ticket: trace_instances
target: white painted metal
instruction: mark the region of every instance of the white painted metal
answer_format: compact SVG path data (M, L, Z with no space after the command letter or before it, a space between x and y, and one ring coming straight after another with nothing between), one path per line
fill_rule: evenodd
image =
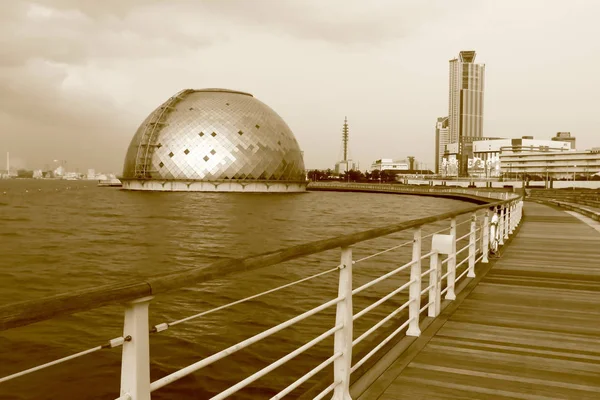
M150 302L153 297L145 297L134 301L128 304L125 310L123 338L127 339L123 345L121 375L121 381L120 396L130 396L131 400L150 400L150 370L149 347L149 333L148 310Z
M331 273L338 270L338 266L330 269L290 283L283 285L277 287L230 303L196 314L168 323L164 323L153 326L156 332L164 331L170 327L213 313L247 301L293 286L318 277Z
M482 234L482 263L489 263L488 255L489 257L490 231L489 226L490 210L486 210L483 223Z
M225 349L206 358L168 375L154 382L150 386L152 392L163 387L215 362L240 350L269 336L286 328L334 305L345 299L338 297L295 317L284 322Z
M353 341L352 345L354 346L359 343L367 337L377 329L399 313L411 304L413 303L410 299L404 303L399 307L391 313L369 329L360 336ZM406 336L415 336L413 335L408 335L408 332ZM409 316L409 320L411 320Z
M375 284L380 282L412 266L415 263L412 261L410 262L405 264L392 271L361 286L357 288L352 291L352 295L354 295L374 285Z
M334 381L341 381L340 385L335 387L333 395L333 400L351 400L350 393L350 379L352 360L353 318L352 295L352 251L350 247L342 248L341 255L339 280L338 291L338 297L344 299L337 304L336 315L336 325L343 325L342 329L335 333L334 344L334 353L342 352L342 356L334 360Z
M456 218L452 218L451 220L450 235L453 237L451 253L447 256L447 270L449 273L447 279L447 283L452 282L452 291L448 290L445 296L446 299L450 300L454 300L455 298L454 288L456 280L456 271L457 257L456 244L458 240L456 239L457 235L457 223Z
M393 332L381 342L376 346L366 355L352 367L351 372L353 372L361 366L365 362L376 353L384 346L394 337L408 326L411 320L409 319L401 325Z
M447 273L440 277L440 281L445 277L447 280L447 286L445 290L445 299L450 300L456 299L455 291L456 264L455 266L456 255L460 252L456 252L456 243L455 236L451 235L434 235L432 239L432 250L438 253L438 255L443 254L448 256ZM455 229L455 224L451 231ZM450 260L455 260L451 264Z
M267 366L215 396L210 399L213 400L222 400L230 396L270 372L276 369L290 360L314 346L333 334L342 331L344 327L341 325L336 325L336 327L332 328L309 342L290 353ZM334 361L340 359L341 356L334 358Z
M452 234L448 235L436 234L438 235L433 235L432 239L432 243L431 250L436 253L448 255L454 251L454 244L455 246L454 237Z
M0 383L14 379L45 368L65 362L91 353L102 349L102 346L98 346L93 348L59 359L25 370L0 378Z
M504 215L505 211L504 209L504 205L500 206L500 212L497 230L498 230L498 244L500 245L504 245L504 238L505 220Z
M316 396L315 396L313 400L320 400L322 399L333 390L334 390L334 388L338 386L341 382L338 381L333 383Z
M271 400L277 400L282 398L288 394L312 377L332 363L337 358L341 357L342 353L336 353L303 376L287 387L276 395L271 398Z
M429 301L430 305L428 309L428 317L436 317L439 315L441 304L441 260L438 253L433 253L430 258L430 269L431 271L429 275Z
M505 209L503 225L503 232L504 236L503 239L506 240L509 238L509 212L510 214L509 207L511 206L507 205L506 204Z
M468 271L467 277L471 278L475 277L475 272L476 246L476 242L477 216L474 212L471 217L470 235L469 246L469 256Z
M405 335L417 337L420 336L421 331L419 325L420 320L419 313L421 297L420 293L421 291L421 246L422 248L421 228L416 228L413 234L413 243L412 262L410 279L411 283L409 291L410 304L409 313L410 325Z
M403 291L411 286L412 282L411 280L403 285L389 293L385 296L365 308L353 316L353 321L358 319L370 311L383 303L397 294Z

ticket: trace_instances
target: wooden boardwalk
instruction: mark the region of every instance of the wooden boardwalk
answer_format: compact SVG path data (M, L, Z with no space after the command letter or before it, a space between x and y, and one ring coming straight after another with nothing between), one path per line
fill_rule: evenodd
M423 332L422 336L360 396L360 400L433 399L540 399L600 399L600 233L566 212L536 203L526 203L524 220L519 232L477 286L469 293L457 299L458 307L441 314L439 323Z

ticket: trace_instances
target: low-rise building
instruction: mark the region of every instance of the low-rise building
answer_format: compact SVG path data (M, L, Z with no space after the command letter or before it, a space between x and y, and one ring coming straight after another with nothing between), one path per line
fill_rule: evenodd
M370 168L370 171L376 170L383 171L397 171L408 170L410 169L410 165L409 161L405 160L381 159L380 159L373 162Z
M537 177L544 180L555 179L572 179L576 178L580 179L600 173L600 148L594 148L594 149L582 151L552 151L533 153L500 153L500 166L502 173L506 176L520 179Z

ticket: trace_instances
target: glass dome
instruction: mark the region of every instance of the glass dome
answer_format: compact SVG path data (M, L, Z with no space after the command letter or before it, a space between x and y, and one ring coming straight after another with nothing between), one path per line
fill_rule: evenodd
M247 93L221 89L207 89L197 90L187 89L176 94L151 113L142 123L132 139L125 158L122 180L124 189L143 190L244 191L303 191L305 187L305 172L302 152L291 130L279 115L266 105Z

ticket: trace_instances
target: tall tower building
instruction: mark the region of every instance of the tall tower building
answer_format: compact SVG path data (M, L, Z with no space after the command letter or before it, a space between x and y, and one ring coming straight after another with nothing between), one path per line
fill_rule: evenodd
M459 143L460 161L459 169L462 175L466 175L467 155L464 148L466 143L471 143L474 139L483 137L483 109L485 74L485 64L475 64L476 51L460 51L458 59L449 60L449 143Z
M349 151L348 147L349 137L349 128L347 118L346 116L345 118L342 130L342 143L343 159L335 164L335 171L338 175L351 170L355 169L355 166L351 159L349 159Z
M440 175L442 172L441 170L442 160L446 147L449 142L449 129L448 125L449 117L438 117L437 120L435 130L435 146L436 144L435 153L435 172Z

